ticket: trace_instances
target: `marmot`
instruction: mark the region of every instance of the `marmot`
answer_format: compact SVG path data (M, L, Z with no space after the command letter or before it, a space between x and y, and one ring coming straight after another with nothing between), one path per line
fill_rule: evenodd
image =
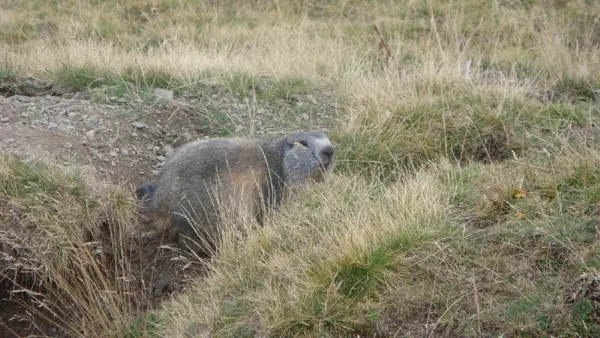
M240 211L246 216L253 217L261 224L265 215L291 197L300 188L312 182L325 182L333 170L336 163L333 146L325 132L302 131L274 140L236 137L230 138L216 138L191 142L182 146L166 161L157 180L149 184L142 184L137 191L138 197L144 199L149 210L154 214L154 220L160 219L169 231L171 239L177 239L181 245L182 236L201 242L193 251L207 253L206 246L213 250L218 233L217 223L223 207L228 208L238 206Z

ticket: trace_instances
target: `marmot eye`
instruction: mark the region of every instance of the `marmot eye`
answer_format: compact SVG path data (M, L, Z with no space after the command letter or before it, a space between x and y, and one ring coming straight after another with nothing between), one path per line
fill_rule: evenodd
M304 146L305 147L309 146L308 145L306 141L302 140L301 142L300 140L300 144Z

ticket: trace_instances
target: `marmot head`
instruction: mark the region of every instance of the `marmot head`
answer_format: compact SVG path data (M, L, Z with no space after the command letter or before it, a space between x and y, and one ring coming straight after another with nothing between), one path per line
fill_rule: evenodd
M287 147L285 159L286 165L292 176L287 178L298 179L302 179L308 176L318 181L324 181L329 173L331 173L336 162L334 148L326 133L322 132L308 131L304 131L288 135L285 139Z

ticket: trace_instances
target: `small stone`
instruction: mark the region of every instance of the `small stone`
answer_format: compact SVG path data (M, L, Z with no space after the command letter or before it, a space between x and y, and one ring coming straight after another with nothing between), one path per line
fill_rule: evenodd
M96 133L94 129L91 130L87 132L86 133L87 139L90 141L94 141L96 136Z
M28 102L30 100L29 97L20 95L14 95L13 98L18 101L21 102Z
M65 143L65 148L71 148L74 146L70 143Z
M154 146L152 149L155 155L156 153L157 155L160 154L160 147L158 146Z
M93 116L89 116L87 119L89 123L95 124L99 124L100 122L100 120L98 116L94 115Z
M261 115L265 114L266 110L263 108L259 108L256 112L257 115Z
M310 94L305 97L311 102L311 103L316 105L317 104L317 100L311 95Z
M9 122L9 117L0 117L0 122Z
M121 152L122 154L126 156L130 155L129 154L129 151L127 149L123 148L122 147Z
M238 133L245 128L241 125L237 125L234 132L237 133Z
M156 157L159 161L163 162L166 161L166 158L163 156L158 156Z
M75 112L71 112L67 113L67 116L70 118L76 117L77 115L77 113Z
M147 127L147 125L141 122L134 122L133 121L132 126L139 129L143 129Z
M83 140L82 138L81 144L85 146L87 145L88 140L84 138Z
M48 128L53 129L51 128L55 128L59 125L58 124L54 122L50 122L48 125Z
M109 152L109 155L113 157L117 157L117 152L113 150L114 151Z
M26 112L24 112L20 114L20 116L25 118L29 116L30 115Z
M174 150L172 146L170 145L165 145L164 147L165 157L171 157L174 152Z
M310 118L308 114L304 113L301 115L301 116L303 120L304 120L308 121Z
M152 94L158 98L160 98L169 100L173 99L173 91L168 90L160 88L155 88Z

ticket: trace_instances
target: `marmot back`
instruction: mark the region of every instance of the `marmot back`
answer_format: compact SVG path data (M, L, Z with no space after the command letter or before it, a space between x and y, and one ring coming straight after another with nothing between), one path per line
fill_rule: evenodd
M275 140L268 140L253 138L217 138L192 142L182 146L166 161L157 180L150 184L144 184L138 190L138 197L145 198L148 206L155 215L155 221L168 229L172 239L182 240L181 235L200 242L194 250L213 249L219 233L218 223L224 209L233 211L236 217L254 217L261 223L264 216L294 194L296 190L312 182L324 182L331 173L335 165L333 146L324 132L300 132Z

